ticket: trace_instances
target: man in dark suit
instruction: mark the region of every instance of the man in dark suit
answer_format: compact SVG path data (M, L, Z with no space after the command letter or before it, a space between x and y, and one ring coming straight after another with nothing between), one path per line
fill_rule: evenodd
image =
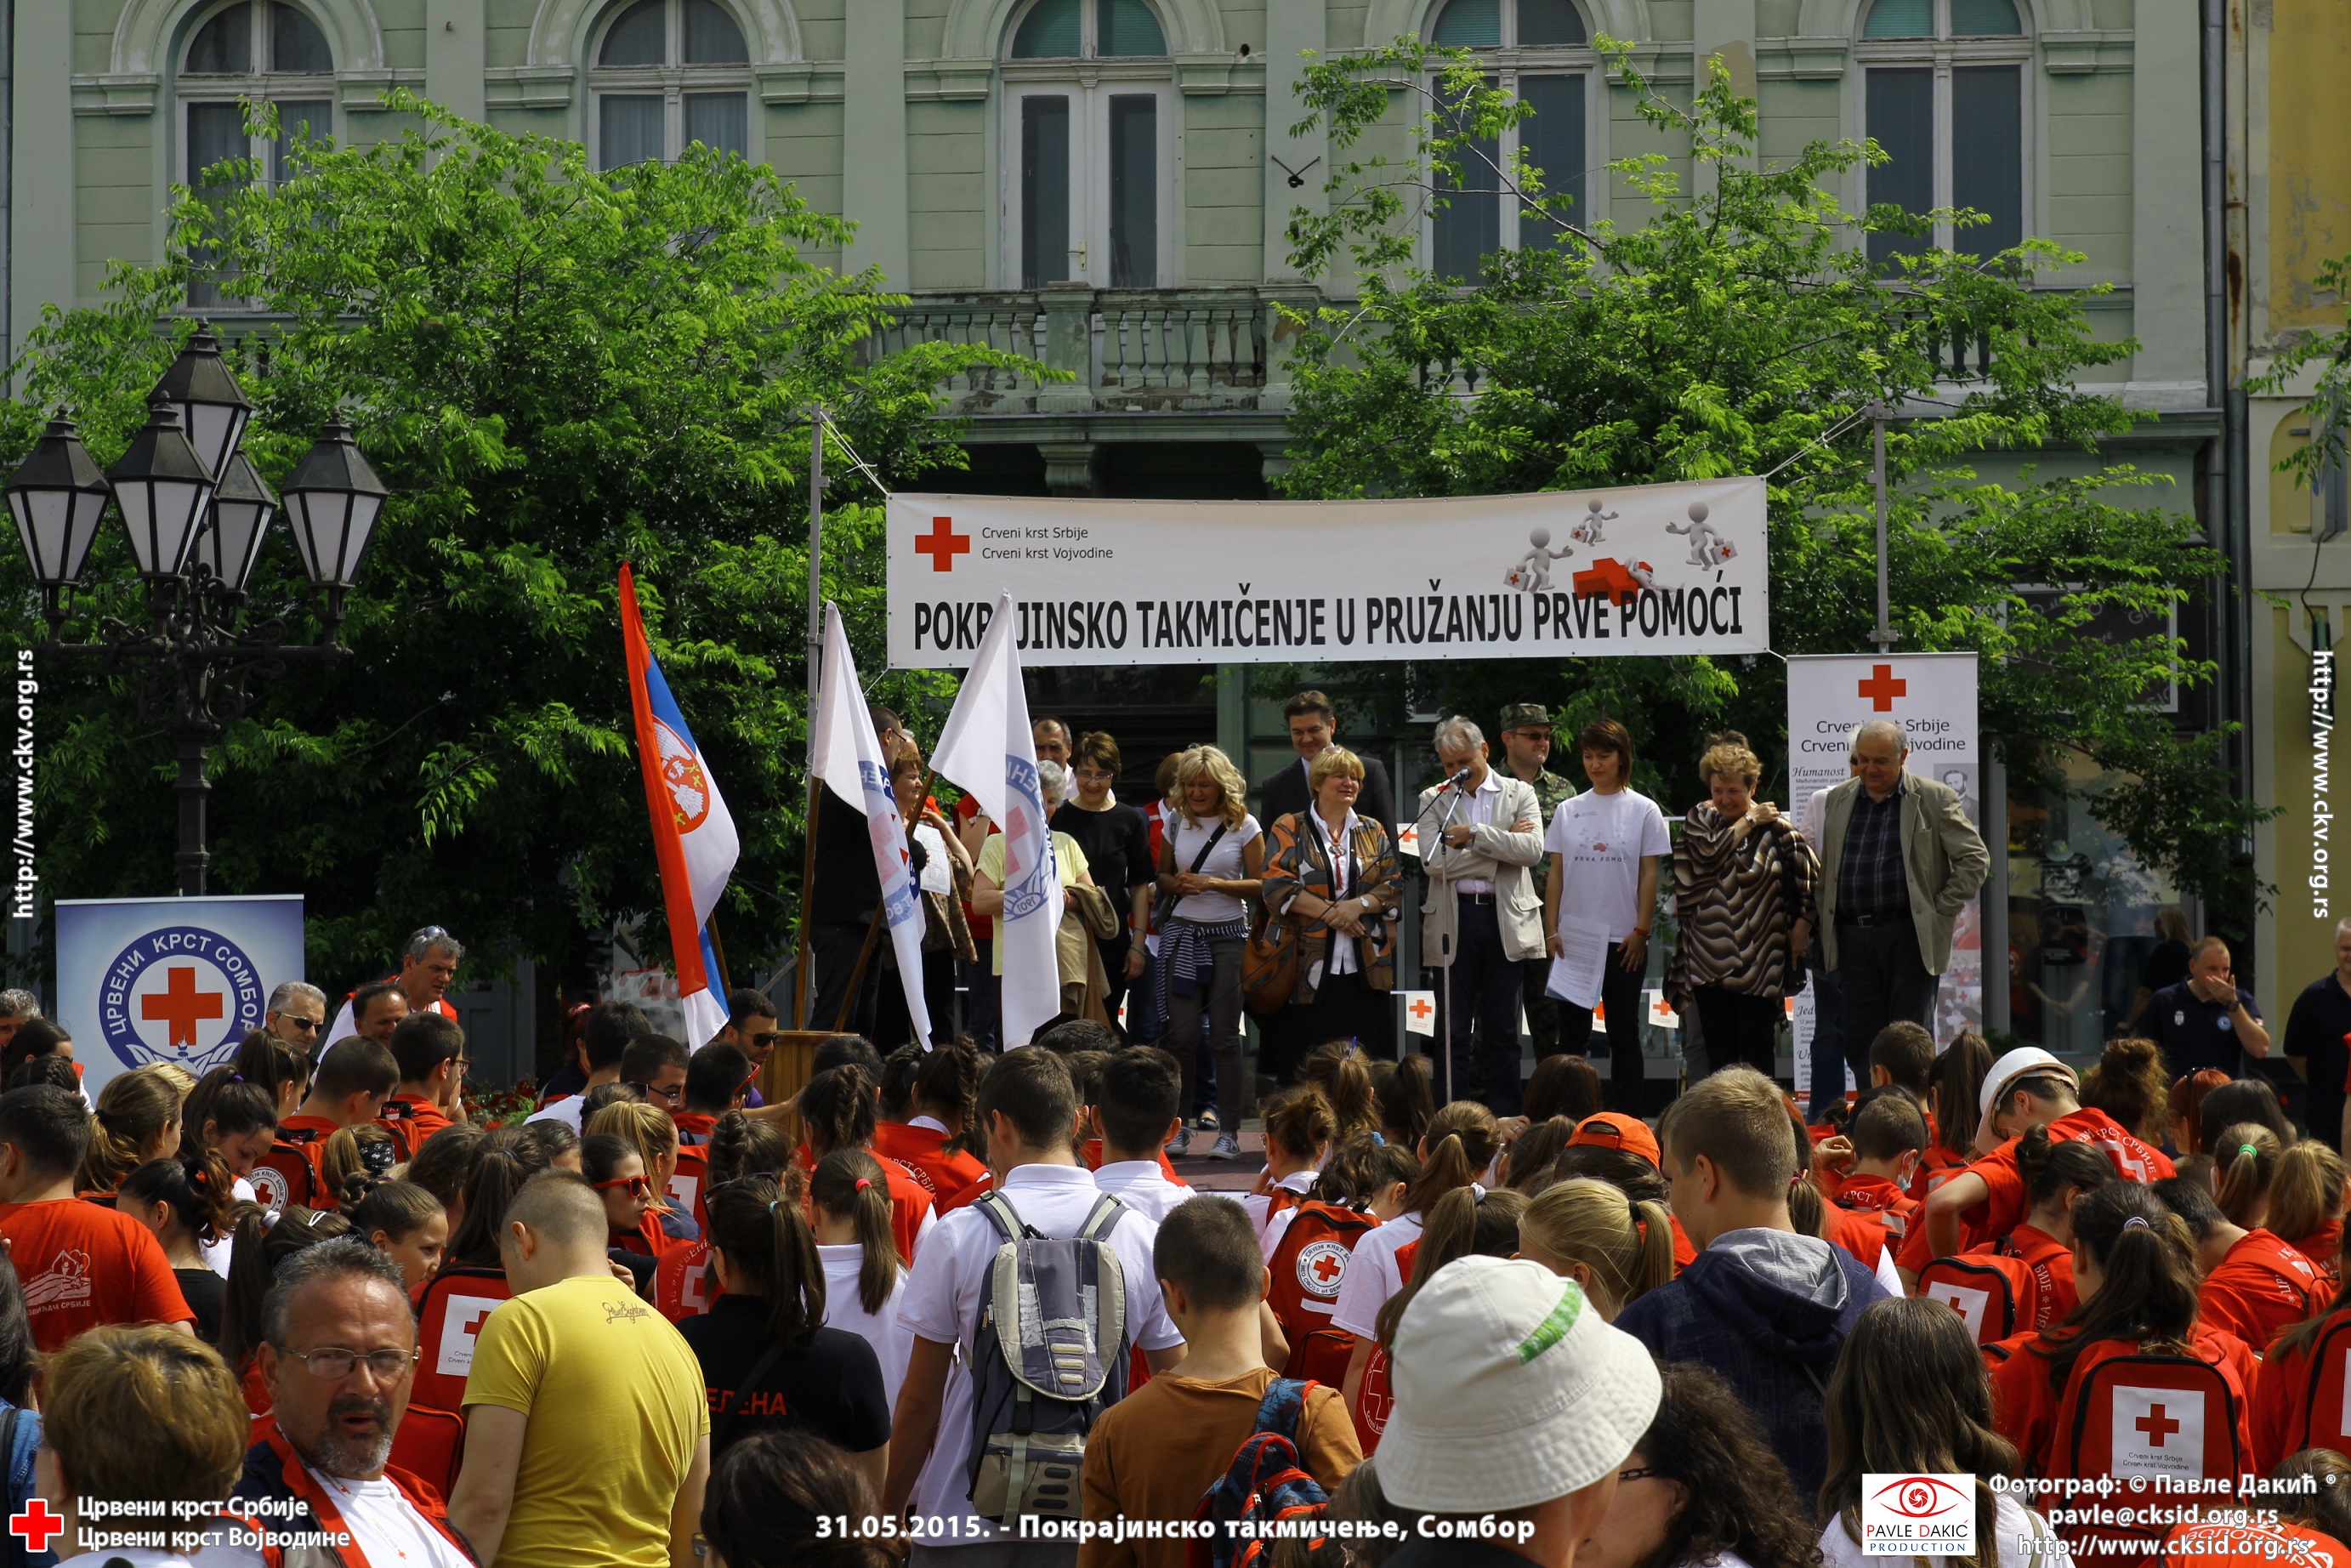
M1335 717L1331 700L1320 690L1304 690L1291 698L1283 706L1290 741L1301 759L1293 766L1286 766L1262 783L1260 821L1269 826L1280 817L1307 810L1311 801L1307 772L1313 759L1336 746ZM1364 773L1356 808L1359 815L1378 821L1393 838L1396 821L1393 790L1384 765L1372 756L1359 756Z

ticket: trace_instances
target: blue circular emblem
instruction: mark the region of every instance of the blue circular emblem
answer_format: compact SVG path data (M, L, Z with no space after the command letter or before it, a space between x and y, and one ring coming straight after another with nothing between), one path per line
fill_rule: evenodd
M1045 903L1050 888L1057 890L1058 877L1053 862L1050 831L1044 820L1036 768L1031 760L1007 754L1007 780L1012 793L1010 808L1015 833L1006 841L1008 869L1016 844L1027 839L1037 856L1035 863L1025 868L1022 876L1005 889L1006 917L1018 920L1033 913ZM1024 830L1033 811L1034 839Z
M263 1025L267 993L253 959L234 943L215 931L193 925L157 928L134 938L106 967L100 984L99 1030L105 1045L128 1070L170 1062L198 1075L230 1060L244 1036Z

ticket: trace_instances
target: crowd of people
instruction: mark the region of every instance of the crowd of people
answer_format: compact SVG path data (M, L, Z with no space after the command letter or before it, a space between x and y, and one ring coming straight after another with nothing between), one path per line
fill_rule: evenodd
M1115 801L1116 747L1040 724L1037 742L1074 920L1065 1015L1026 1042L892 1038L886 1008L816 1044L804 1083L778 1080L778 1005L742 989L714 1040L674 1040L625 1001L581 1009L533 1114L485 1128L465 1114L466 1037L443 999L463 949L432 926L326 1028L327 996L285 985L232 1061L195 1080L165 1066L118 1074L85 1100L67 1034L19 992L0 995L0 1445L30 1562L365 1564L1134 1565L1808 1568L1880 1555L1885 1477L1967 1478L1949 1500L1976 1544L1917 1548L1940 1563L2020 1568L2089 1552L2124 1562L2341 1562L2351 1536L2351 1308L2340 1256L2351 1178L2325 1125L2300 1127L2250 1065L2269 1045L2218 944L2182 941L2182 969L2085 1072L2044 1051L1929 1032L1954 914L1981 882L1983 848L1955 794L1903 770L1899 731L1858 730L1850 780L1790 816L1754 798L1762 766L1740 737L1714 737L1701 760L1709 792L1669 835L1618 725L1578 733L1586 791L1550 775L1543 710L1506 709L1501 765L1467 718L1437 727L1438 783L1399 824L1385 771L1336 746L1328 703L1303 693L1290 714L1301 763L1267 785L1264 830L1229 759L1206 746L1169 758L1149 812ZM1001 847L984 819L932 805L910 737L882 714L945 957L921 982L967 987L1000 907ZM1667 988L1703 1020L1710 1068L1646 1120L1625 997L1670 909ZM1383 1025L1399 960L1400 827L1422 846L1421 959L1454 970L1444 1052L1401 1054ZM1771 1075L1781 998L1833 976L1843 1037L1808 1104ZM1261 1124L1264 1165L1247 1191L1196 1190L1172 1159L1207 1109L1221 1153ZM863 1007L839 935L816 941L816 1012ZM1268 1098L1243 1083L1238 1033L1245 997L1263 1030ZM1517 1019L1550 1031L1521 1082Z

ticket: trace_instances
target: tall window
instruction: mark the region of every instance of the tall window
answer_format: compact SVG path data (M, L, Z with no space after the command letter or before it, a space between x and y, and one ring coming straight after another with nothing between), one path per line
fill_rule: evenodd
M1867 200L1921 214L1941 207L1972 208L1991 220L1956 230L1938 223L1931 237L1875 233L1868 241L1873 260L1921 252L1932 243L1982 256L2019 245L2024 235L2024 83L2030 47L2014 0L1876 0L1867 14L1856 55L1864 68L1866 131L1890 155L1890 162L1866 171Z
M1584 19L1571 0L1450 0L1437 13L1429 36L1437 46L1470 48L1493 58L1492 83L1516 95L1534 111L1501 137L1467 143L1454 154L1463 168L1458 182L1440 176L1438 188L1445 204L1433 212L1430 232L1430 265L1437 274L1475 281L1483 276L1484 257L1495 251L1552 245L1562 236L1556 223L1505 193L1491 163L1507 170L1520 150L1541 174L1544 193L1570 197L1569 217L1585 223L1588 83L1594 60Z
M1006 67L1006 188L1008 272L1016 272L1024 288L1069 280L1114 287L1157 287L1165 275L1164 194L1172 184L1172 134L1176 102L1165 30L1145 0L1035 0L1014 23Z
M324 138L334 131L334 63L323 31L308 13L285 0L234 0L203 17L192 32L175 87L184 122L184 177L190 188L214 198L225 196L235 184L217 167L232 160L253 160L264 183L274 185L290 172L292 144L301 133ZM275 107L281 129L277 138L246 134L246 103ZM206 277L193 287L191 303L201 308L227 304L219 277Z
M675 160L692 142L747 156L749 152L750 57L741 27L716 0L638 0L618 10L603 33L590 76L598 169L612 169L641 162Z

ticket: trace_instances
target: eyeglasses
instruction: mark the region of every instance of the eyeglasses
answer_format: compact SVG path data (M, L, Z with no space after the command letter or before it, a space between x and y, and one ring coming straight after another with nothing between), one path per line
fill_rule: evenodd
M289 1014L279 1014L280 1018L286 1022L307 1033L316 1033L324 1027L324 1020L309 1019Z
M1618 1472L1617 1479L1620 1484L1641 1479L1665 1477L1666 1473L1660 1467L1646 1466L1625 1469Z
M633 1082L629 1085L638 1090L650 1101L656 1100L674 1106L682 1103L683 1084L672 1087L657 1089L648 1082Z
M631 1197L650 1197L652 1188L648 1178L639 1176L627 1178L618 1178L590 1184L597 1190L624 1189Z
M1116 776L1108 770L1081 768L1075 771L1076 779L1083 782L1113 782Z
M761 1031L749 1034L747 1038L750 1044L754 1049L771 1049L780 1041L782 1035L780 1031Z
M419 1352L387 1349L360 1353L340 1347L324 1347L308 1352L284 1352L289 1357L302 1362L313 1375L333 1382L347 1378L357 1365L363 1363L376 1382L388 1384L402 1378L416 1362Z

